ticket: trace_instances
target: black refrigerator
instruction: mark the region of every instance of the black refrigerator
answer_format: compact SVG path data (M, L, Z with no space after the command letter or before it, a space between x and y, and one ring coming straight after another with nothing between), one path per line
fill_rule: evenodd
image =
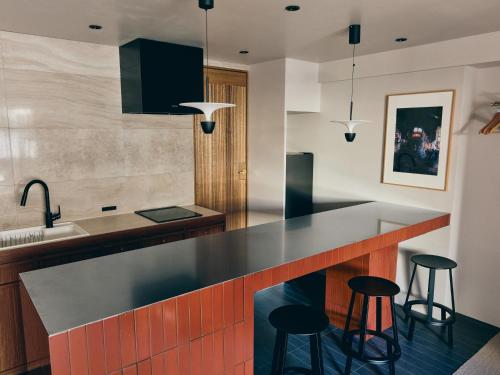
M312 153L303 152L299 153L287 153L286 158L286 182L285 205L285 219L311 214L313 211L313 202L312 198L313 190L313 176L314 156Z

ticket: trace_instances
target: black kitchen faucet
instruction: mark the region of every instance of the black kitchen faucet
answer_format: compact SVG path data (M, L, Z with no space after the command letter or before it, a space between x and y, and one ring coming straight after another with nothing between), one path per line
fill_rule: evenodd
M47 184L43 181L38 179L34 179L29 182L24 189L21 200L21 206L25 206L27 199L29 190L33 184L40 184L44 190L45 206L45 224L47 228L53 228L53 221L57 220L61 218L61 210L59 205L57 213L52 213L50 207L50 201L49 190Z

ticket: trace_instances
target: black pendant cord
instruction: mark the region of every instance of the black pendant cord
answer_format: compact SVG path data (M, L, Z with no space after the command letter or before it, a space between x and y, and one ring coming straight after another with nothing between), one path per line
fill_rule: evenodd
M350 109L350 120L352 120L353 116L353 106L354 86L354 82L355 62L355 54L356 44L353 45L352 65L351 84L351 90Z
M209 54L208 33L208 11L209 10L205 9L205 21L206 19L205 36L206 59L205 72L205 102L209 102L210 101L209 94L209 87L208 68Z

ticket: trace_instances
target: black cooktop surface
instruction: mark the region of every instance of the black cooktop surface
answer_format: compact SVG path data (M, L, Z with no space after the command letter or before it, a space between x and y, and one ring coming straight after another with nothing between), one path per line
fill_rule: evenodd
M181 207L175 206L170 207L166 207L146 210L136 211L134 212L137 214L153 221L157 223L161 223L178 220L203 216L200 214Z

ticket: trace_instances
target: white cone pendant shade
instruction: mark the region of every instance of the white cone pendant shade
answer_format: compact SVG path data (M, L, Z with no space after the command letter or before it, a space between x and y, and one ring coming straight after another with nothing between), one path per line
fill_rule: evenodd
M188 102L186 103L180 103L181 106L190 107L195 108L200 110L204 113L206 122L207 121L212 121L212 113L219 109L236 107L236 105L235 104L225 103L203 102Z
M190 107L195 108L201 110L205 116L205 120L200 123L205 134L211 134L215 127L215 121L212 120L212 114L217 110L225 108L229 108L236 107L236 104L224 103L202 102L188 102L186 103L180 103L181 106Z
M205 70L205 80L206 84L205 89L205 102L190 102L180 103L181 106L195 108L201 110L205 116L205 121L201 121L200 124L205 134L209 134L213 133L215 126L215 121L212 120L212 116L213 112L220 109L236 107L236 104L226 103L222 103L208 102L209 98L209 82L207 73ZM208 10L214 8L214 0L199 0L199 8L205 10L206 40L205 44L206 52L206 67L208 68L209 64L208 63Z
M361 25L349 25L349 44L353 45L352 69L351 84L351 95L349 115L350 119L348 120L335 120L331 121L332 123L341 124L347 127L348 132L345 133L345 138L347 142L353 142L356 136L354 130L357 125L364 124L368 124L372 121L364 120L352 120L354 103L353 99L354 95L354 72L355 64L354 60L355 56L355 46L360 43L360 39Z
M330 122L343 125L348 129L347 133L345 133L345 137L348 142L352 142L355 138L356 134L354 130L357 125L366 124L370 124L371 122L372 121L364 120L334 120Z

